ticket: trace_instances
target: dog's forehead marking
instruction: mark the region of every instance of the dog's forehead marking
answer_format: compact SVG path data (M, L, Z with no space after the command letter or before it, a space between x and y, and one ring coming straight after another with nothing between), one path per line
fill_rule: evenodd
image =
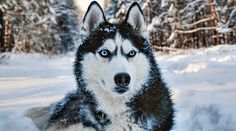
M137 50L133 45L131 41L128 39L121 38L123 37L119 34L121 33L117 33L116 36L115 41L117 42L115 42L119 49L123 51L123 53L127 54L132 50Z
M105 41L103 46L101 47L104 48L105 48L112 52L115 51L116 46L115 45L114 40L110 39L109 39Z
M121 49L123 53L127 54L132 50L136 50L137 52L137 49L133 46L131 41L128 39L126 39L122 38L122 37L119 32L117 32L115 38L113 39L107 39L104 43L102 47L99 48L102 49L107 49L112 52L113 52L117 49L118 49L118 53L121 53Z
M104 49L105 48L112 52L116 50L115 49L121 45L122 43L122 38L120 34L119 36L118 32L115 37L115 39L113 39L111 38L106 40L102 46L101 48L100 46L100 49Z
M117 32L115 38L115 43L117 47L120 47L122 44L123 39L119 32Z
M122 47L121 47L124 53L127 54L132 50L138 51L137 50L132 44L130 40L126 39L123 41L123 43Z

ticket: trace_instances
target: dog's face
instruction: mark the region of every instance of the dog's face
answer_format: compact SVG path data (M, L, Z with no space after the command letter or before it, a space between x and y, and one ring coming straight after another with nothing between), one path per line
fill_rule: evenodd
M147 47L147 42L145 38L144 39L146 29L143 15L141 10L138 4L133 4L130 8L127 14L126 19L122 24L111 24L106 21L104 14L100 6L94 1L90 6L85 16L83 23L83 30L86 38L83 42L78 51L83 57L80 62L82 66L82 78L92 91L100 92L104 92L115 94L115 96L123 96L137 92L148 79L150 69L148 59L145 54L143 50L145 43Z

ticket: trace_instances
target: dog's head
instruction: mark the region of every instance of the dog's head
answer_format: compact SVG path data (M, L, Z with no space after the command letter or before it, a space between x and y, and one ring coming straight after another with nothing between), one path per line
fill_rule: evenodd
M117 24L112 24L107 22L104 13L102 9L97 2L92 2L89 7L83 20L83 24L82 28L83 34L85 38L82 43L77 52L75 64L75 72L79 85L84 83L88 86L90 90L99 92L104 91L108 93L111 93L116 96L124 96L139 91L142 85L146 83L149 77L150 67L150 59L148 56L152 55L150 47L146 38L146 26L143 14L140 7L137 3L133 3L130 7L126 16L126 18L123 23Z

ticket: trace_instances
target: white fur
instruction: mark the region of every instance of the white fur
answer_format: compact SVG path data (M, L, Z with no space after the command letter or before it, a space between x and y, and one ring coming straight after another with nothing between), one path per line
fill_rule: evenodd
M127 129L131 126L134 130L138 128L138 126L130 121L129 118L125 112L128 110L128 107L124 104L141 89L143 84L147 81L149 75L149 71L150 67L147 59L143 53L137 53L135 57L127 59L126 57L121 54L121 47L126 54L132 50L139 51L132 44L128 39L123 39L118 32L115 39L109 39L104 42L103 46L100 47L97 52L98 52L103 49L107 49L112 52L117 48L117 55L112 58L110 62L108 59L102 57L97 53L96 54L90 53L84 56L84 60L82 62L83 77L87 85L87 89L94 93L99 106L98 108L106 113L112 121L112 124L108 127L107 131L114 129L120 130L124 128ZM129 90L121 95L113 91L116 86L114 80L115 75L119 73L123 73L124 72L130 74L131 80L129 86ZM104 80L105 84L101 81Z

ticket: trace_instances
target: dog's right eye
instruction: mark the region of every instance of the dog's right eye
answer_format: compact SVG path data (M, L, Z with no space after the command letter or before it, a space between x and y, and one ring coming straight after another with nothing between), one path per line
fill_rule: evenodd
M105 49L103 50L102 50L98 52L100 55L101 56L107 58L105 57L110 57L111 54L109 50Z

